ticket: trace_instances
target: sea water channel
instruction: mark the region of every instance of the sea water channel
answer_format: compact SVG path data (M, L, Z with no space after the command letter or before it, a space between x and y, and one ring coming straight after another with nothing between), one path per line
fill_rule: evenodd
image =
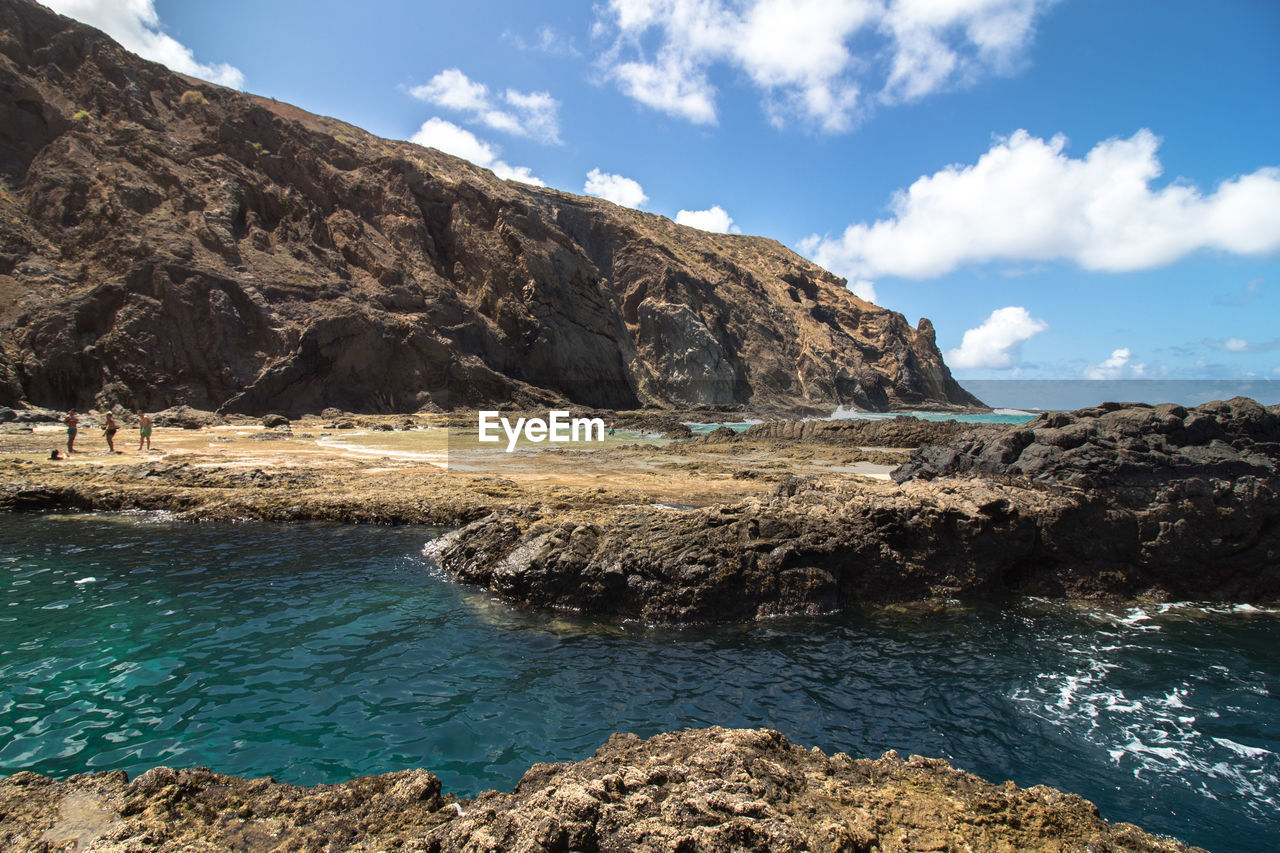
M1126 820L1216 851L1262 850L1280 837L1280 613L1237 606L1104 607L1028 600L926 613L886 609L857 610L822 618L709 628L659 628L519 612L442 576L419 555L431 529L331 525L191 524L152 515L0 515L0 775L25 769L61 777L88 771L206 765L220 772L310 784L413 767L427 767L458 795L511 787L534 762L585 758L615 730L650 734L691 726L772 726L800 744L872 758L889 749L940 757L991 780L1050 785L1089 797L1109 820Z

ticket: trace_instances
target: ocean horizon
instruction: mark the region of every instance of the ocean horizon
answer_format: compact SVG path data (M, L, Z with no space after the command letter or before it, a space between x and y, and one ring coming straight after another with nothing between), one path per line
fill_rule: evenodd
M1264 405L1280 404L1280 380L1150 380L1136 379L1114 380L1037 380L1010 379L1006 380L958 380L963 387L993 409L1017 409L1027 411L1072 410L1097 405L1104 402L1165 403L1194 406L1215 400L1224 400L1239 396L1249 397Z

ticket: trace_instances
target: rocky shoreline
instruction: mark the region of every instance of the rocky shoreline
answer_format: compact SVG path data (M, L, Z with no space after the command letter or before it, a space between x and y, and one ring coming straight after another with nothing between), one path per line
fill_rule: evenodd
M60 462L37 461L38 447L61 438L54 429L0 435L0 509L162 509L192 520L244 518L433 524L456 529L430 541L426 552L456 578L491 590L512 604L658 622L704 622L826 612L856 603L991 598L1015 594L1268 602L1280 601L1280 409L1239 399L1192 408L1114 404L1042 417L1022 426L770 423L690 440L495 458L471 470L382 455L351 455L315 438L347 434L334 419L313 418L271 428L258 424L159 428L159 454L87 455ZM1175 851L1193 849L1126 824L1110 825L1082 798L1047 788L992 784L933 759L831 757L792 745L776 732L711 729L640 738L617 734L586 762L532 766L512 792L483 792L471 801L446 795L431 772L413 770L311 788L223 776L204 769L154 769L131 781L120 771L54 780L24 772L0 781L0 845L16 850L88 849L103 851L219 849L410 850L880 850L963 849ZM882 480L850 473L878 444L881 461ZM364 436L396 432L401 421L364 419ZM436 415L417 425L454 423L450 415Z
M206 850L397 850L424 853L517 850L538 853L573 850L718 852L725 851L1122 850L1132 853L1170 853L1199 850L1124 823L1108 824L1090 801L1043 786L1022 789L1010 782L995 784L956 769L944 761L887 753L877 760L858 759L793 745L777 731L712 728L656 735L648 740L616 733L586 761L533 765L511 792L486 791L469 800L443 794L439 778L424 770L409 770L309 788L221 775L202 768L179 770L157 767L131 780L122 771L74 776L63 781L25 772L0 780L0 844L16 853L71 849L108 853Z
M445 571L518 604L656 621L698 622L826 612L857 602L990 598L1016 593L1079 598L1109 597L1274 602L1280 595L1280 412L1241 398L1191 409L1111 404L1091 410L1045 415L1020 428L983 428L962 433L946 445L921 447L893 476L899 488L860 480L804 477L785 480L767 497L685 512L649 507L609 510L497 512L430 542L426 551ZM784 427L758 431L761 439L787 433ZM751 432L724 440L750 443Z
M740 621L787 614L816 614L859 603L992 598L1018 594L1081 598L1111 597L1270 603L1280 599L1280 412L1243 398L1193 408L1111 404L1071 413L1048 413L1020 427L909 423L776 422L670 443L492 457L464 472L385 456L326 456L304 429L327 424L310 420L253 434L255 455L210 460L213 450L73 465L21 458L1 460L0 510L166 510L186 518L417 523L455 529L429 542L426 553L445 571L517 605L656 622ZM862 442L918 446L898 469L908 450L870 449ZM192 439L211 449L226 438L205 431ZM882 470L881 481L848 472Z

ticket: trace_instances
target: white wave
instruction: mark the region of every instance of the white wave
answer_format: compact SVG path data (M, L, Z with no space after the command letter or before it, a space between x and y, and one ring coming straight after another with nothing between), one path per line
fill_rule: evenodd
M1255 758L1270 755L1276 755L1271 751L1263 748L1253 747L1238 743L1227 738L1213 737L1212 740L1216 743L1244 757Z
M1134 607L1121 616L1114 617L1115 623L1131 629L1143 631L1158 631L1162 629L1156 624L1142 624L1153 621L1151 614L1141 607Z
M1237 798L1244 810L1257 815L1273 815L1280 798L1280 755L1265 748L1247 745L1206 731L1218 724L1221 698L1214 687L1202 692L1197 685L1233 683L1236 690L1250 690L1249 678L1233 678L1231 668L1209 661L1196 671L1184 673L1180 682L1149 690L1142 679L1134 680L1125 645L1108 645L1099 632L1061 636L1057 646L1063 656L1055 670L1041 671L1031 682L1012 691L1010 696L1025 712L1105 752L1112 763L1138 777L1183 786L1208 799ZM1146 609L1136 608L1121 614L1105 614L1137 648L1159 646L1159 635L1141 633L1159 619Z

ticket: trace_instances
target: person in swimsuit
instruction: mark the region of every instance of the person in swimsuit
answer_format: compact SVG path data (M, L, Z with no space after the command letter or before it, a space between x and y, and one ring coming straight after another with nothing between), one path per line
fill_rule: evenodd
M118 429L117 425L112 414L108 411L104 427L104 436L109 449L109 453L116 453L114 446L114 437Z
M68 455L76 452L74 448L74 442L78 429L78 416L75 410L71 409L64 419L67 431L67 447Z
M147 450L151 450L152 419L142 411L138 409L137 414L139 419L140 441L138 450L142 451L144 442Z

